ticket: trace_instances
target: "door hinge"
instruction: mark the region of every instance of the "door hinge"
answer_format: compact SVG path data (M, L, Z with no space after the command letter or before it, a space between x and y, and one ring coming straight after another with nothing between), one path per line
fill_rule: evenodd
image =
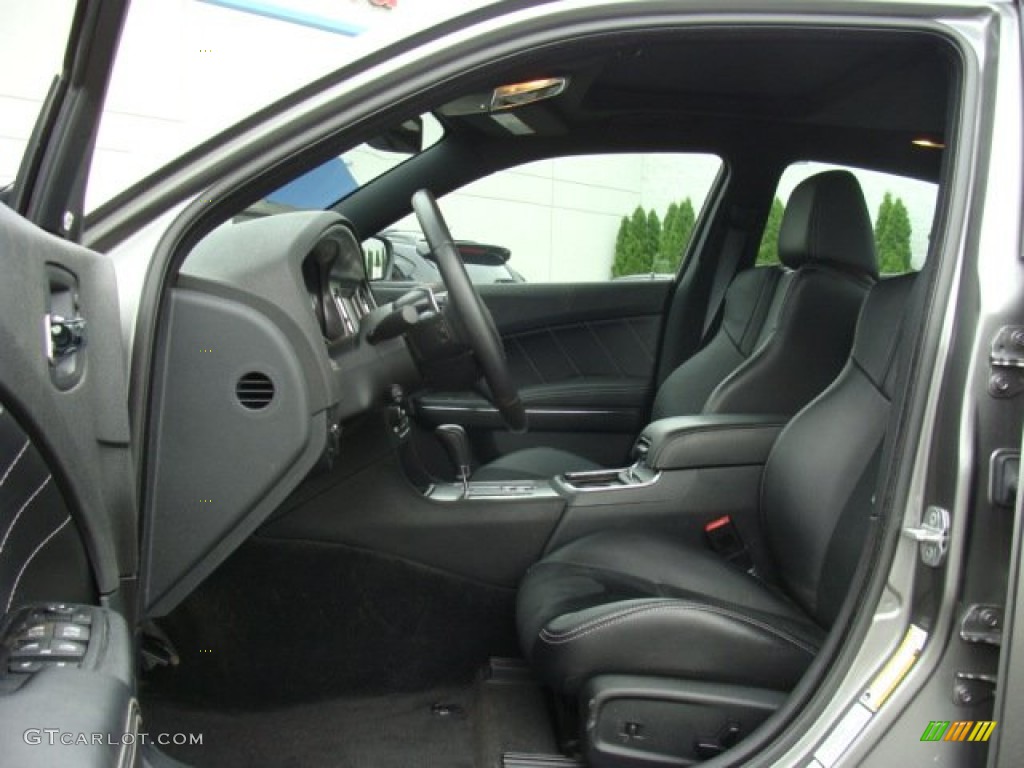
M957 706L974 706L987 702L993 698L996 690L997 680L994 675L980 673L956 672L952 699Z
M1004 326L997 333L992 342L990 354L990 363L991 371L989 383L989 391L992 396L998 398L1012 398L1024 391L1024 326Z
M983 643L997 646L1001 644L1003 620L1003 611L1002 606L991 604L972 604L967 609L961 622L960 636L965 642L976 643Z
M904 528L903 534L913 539L919 543L920 558L924 564L933 567L938 567L944 562L948 549L948 543L951 519L949 513L946 509L936 506L929 506L925 512L920 526Z

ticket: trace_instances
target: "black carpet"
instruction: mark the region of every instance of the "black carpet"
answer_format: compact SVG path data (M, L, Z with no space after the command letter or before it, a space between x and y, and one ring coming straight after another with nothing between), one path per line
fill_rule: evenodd
M419 693L343 698L269 711L233 713L187 709L159 702L143 702L144 726L148 733L202 733L203 744L162 748L168 755L198 768L245 768L252 766L291 768L407 768L418 766L425 768L474 768L471 713L473 694L471 687L437 689Z
M473 712L475 764L476 768L501 768L501 758L504 753L558 754L557 745L545 696L539 685L529 681L487 680L478 685Z
M469 685L490 656L514 656L518 651L514 623L514 591L477 584L394 558L335 545L257 538L251 538L160 624L180 654L180 666L158 668L144 675L142 694L207 710L276 708L323 699L427 690L441 686Z
M514 591L485 586L394 558L335 545L256 538L250 539L170 615L159 622L181 657L178 667L159 667L143 674L140 690L144 727L150 734L200 733L202 745L163 746L166 755L198 768L266 766L342 768L496 768L504 751L554 752L546 700L526 669L512 662L487 665L489 656L515 656Z
M223 712L189 708L159 700L143 701L144 729L150 734L202 734L202 745L163 746L164 753L195 768L247 768L251 766L302 768L500 768L503 752L556 754L556 747L543 694L536 684L526 681L488 680L469 686L438 688L423 692L372 696L348 697L266 711Z

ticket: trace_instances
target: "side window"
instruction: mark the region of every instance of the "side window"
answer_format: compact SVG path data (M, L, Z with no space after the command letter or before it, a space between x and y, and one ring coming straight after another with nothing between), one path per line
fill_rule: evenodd
M793 189L803 180L823 171L841 168L852 172L860 182L873 222L880 274L899 274L920 269L927 256L938 188L935 184L911 178L871 170L809 162L801 162L788 167L781 178L764 231L757 258L758 265L778 263L778 235L786 204Z
M445 196L439 203L453 234L459 242L471 278L478 283L509 282L589 282L613 280L667 279L675 274L699 214L722 164L717 156L698 154L630 154L569 156L529 163L492 174ZM378 236L389 239L394 251L392 279L437 280L437 273L412 215Z

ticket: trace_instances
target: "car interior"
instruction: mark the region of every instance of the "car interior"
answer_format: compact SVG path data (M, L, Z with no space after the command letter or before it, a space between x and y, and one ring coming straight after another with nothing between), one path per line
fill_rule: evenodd
M385 110L378 122L297 156L291 177L417 115L431 113L444 129L442 138L324 210L286 211L225 221L187 249L162 303L147 435L140 580L140 711L148 731L205 733L202 745L169 745L160 759L170 765L516 766L661 766L740 758L762 723L800 705L794 691L824 677L858 608L859 585L875 563L886 511L882 502L929 293L932 260L907 275L880 274L871 214L855 173L827 169L796 185L778 235L779 265L754 265L782 172L801 161L878 171L937 184L939 222L961 70L954 47L923 30L793 24L625 29L512 52ZM444 218L444 196L504 168L547 158L634 152L700 152L723 163L673 280L472 284ZM44 598L88 605L96 588L82 574L91 558L64 520L58 481L46 482L45 454L9 413L0 414L0 489L16 519L37 493L53 497L35 533L3 520L0 565L13 573L7 607ZM369 281L362 242L411 213L416 215L444 284ZM562 84L494 111L496 88L546 79ZM55 566L20 564L46 534L60 537ZM279 176L252 182L249 204L283 182Z

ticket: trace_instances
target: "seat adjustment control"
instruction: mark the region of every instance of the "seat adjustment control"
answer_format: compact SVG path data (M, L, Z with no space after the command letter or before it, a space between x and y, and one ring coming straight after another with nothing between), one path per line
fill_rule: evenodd
M721 754L739 742L742 732L740 725L734 722L727 722L713 739L696 739L694 746L694 753L702 760L708 760Z

